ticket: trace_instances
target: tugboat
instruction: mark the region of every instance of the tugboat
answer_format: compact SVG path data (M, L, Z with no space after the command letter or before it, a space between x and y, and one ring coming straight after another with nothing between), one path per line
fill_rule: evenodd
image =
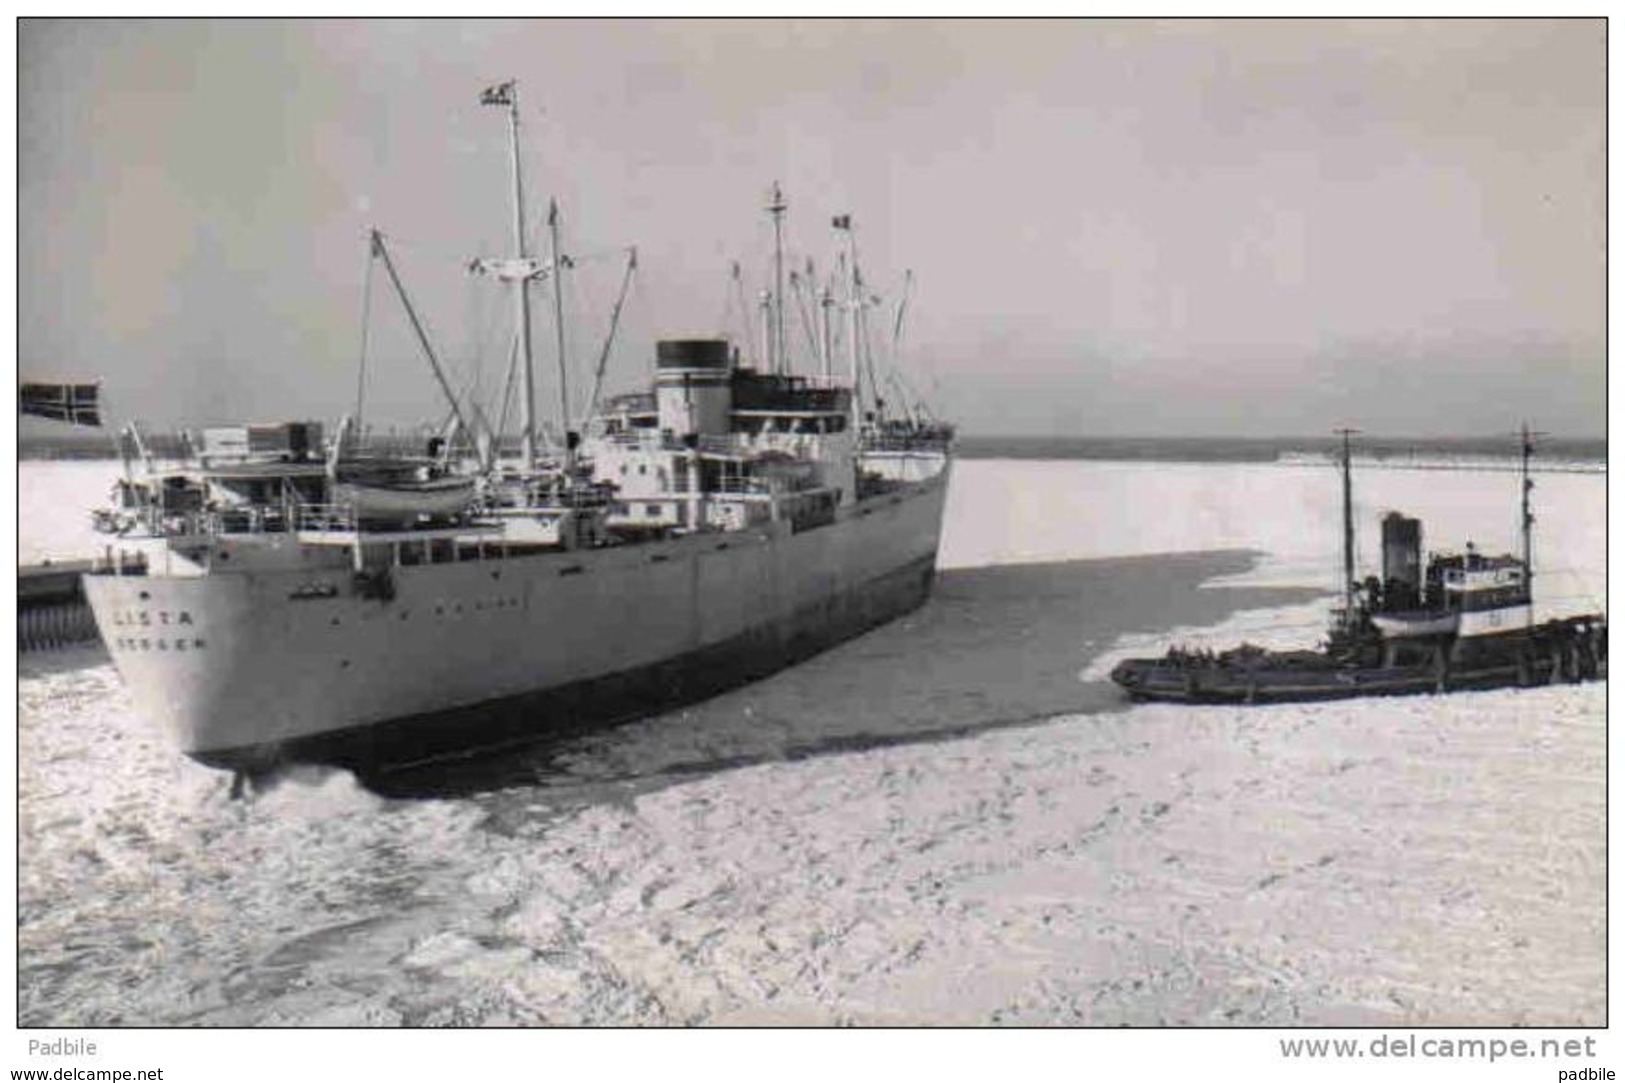
M1606 620L1597 614L1534 622L1532 612L1532 530L1530 461L1534 438L1526 424L1522 431L1522 555L1484 556L1469 542L1462 553L1431 554L1424 570L1421 559L1422 523L1393 511L1382 520L1383 575L1356 582L1353 567L1350 430L1339 430L1343 437L1344 601L1333 613L1327 640L1319 650L1273 651L1247 644L1220 653L1175 648L1159 659L1128 659L1115 667L1110 678L1135 699L1195 703L1263 703L1443 692L1606 678Z

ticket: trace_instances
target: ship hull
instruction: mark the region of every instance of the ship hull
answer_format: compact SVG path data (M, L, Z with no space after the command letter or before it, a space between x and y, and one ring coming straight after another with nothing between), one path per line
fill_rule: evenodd
M188 755L211 766L255 771L288 761L335 763L357 768L405 763L657 712L761 677L919 606L930 589L947 480L943 475L843 509L835 522L798 532L782 521L747 531L700 534L658 542L496 559L394 567L388 592L364 587L344 568L298 565L280 571L217 572L204 576L86 576L86 592L103 636L141 713L159 721Z
M915 609L927 599L934 574L934 558L925 558L829 600L720 643L652 664L507 697L375 723L355 725L279 743L192 752L193 758L211 767L254 771L287 762L331 764L361 771L383 767L401 768L456 756L476 754L553 735L586 731L699 701L762 678Z

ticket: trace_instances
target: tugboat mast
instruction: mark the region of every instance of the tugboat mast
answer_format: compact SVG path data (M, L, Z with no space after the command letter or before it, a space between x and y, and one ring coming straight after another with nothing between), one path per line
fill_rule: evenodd
M1526 608L1526 624L1531 628L1533 624L1533 597L1532 530L1534 519L1530 505L1530 495L1535 483L1530 477L1530 463L1534 450L1534 437L1542 434L1532 431L1526 421L1521 427L1521 521L1525 590L1531 602Z
M1345 628L1352 628L1354 621L1354 530L1352 510L1351 453L1350 437L1360 431L1344 427L1333 431L1342 436L1343 505L1344 623Z

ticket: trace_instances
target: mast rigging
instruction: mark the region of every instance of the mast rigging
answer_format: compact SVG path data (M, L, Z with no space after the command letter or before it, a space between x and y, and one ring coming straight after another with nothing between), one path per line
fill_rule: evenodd
M548 222L551 245L554 311L559 377L560 424L563 430L564 462L567 473L573 466L574 458L573 434L570 427L568 387L568 364L566 350L562 295L564 263L560 254L557 201L550 200Z
M370 234L371 250L382 262L386 272L407 314L410 324L458 423L465 431L474 432L467 425L462 416L457 396L443 370L425 331L398 275L381 233L375 229Z
M611 314L610 327L597 363L594 381L586 412L580 425L583 430L596 413L604 376L623 307L637 264L637 250L634 245L630 250L620 289Z

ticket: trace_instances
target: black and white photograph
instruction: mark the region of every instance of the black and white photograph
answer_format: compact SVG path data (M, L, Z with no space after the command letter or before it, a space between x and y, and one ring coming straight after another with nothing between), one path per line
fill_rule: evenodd
M1072 1030L1079 1054L1128 1030L1239 1047L1261 1079L1397 1069L1430 1079L1480 1078L1501 1055L1532 1079L1607 1068L1607 21L1602 18L535 18L31 18L16 20L16 1027L12 1069L182 1069L158 1078L210 1078L209 1034L290 1050L383 1029L504 1028L545 1059L546 1030L885 1030L905 1044L928 1028ZM285 1079L291 1065L247 1056L231 1079ZM394 1079L451 1078L397 1050Z

